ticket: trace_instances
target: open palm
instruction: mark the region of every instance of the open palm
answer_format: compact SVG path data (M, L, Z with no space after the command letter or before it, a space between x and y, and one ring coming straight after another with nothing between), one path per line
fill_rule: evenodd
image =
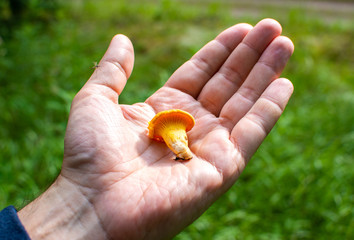
M144 102L131 105L119 105L118 99L133 68L134 57L132 45L128 39L121 35L115 36L93 75L77 95L72 104L65 141L64 159L61 177L76 185L92 205L108 239L138 239L147 238L156 239L172 237L193 221L236 181L248 161L279 118L292 92L292 84L287 80L278 78L293 51L293 45L288 38L281 36L281 27L275 20L266 19L257 24L254 28L245 24L236 25L226 30L204 47L174 73L164 86ZM174 155L166 145L149 139L146 132L148 123L157 112L175 108L185 110L195 117L196 125L188 134L190 148L194 156L190 161L174 161Z

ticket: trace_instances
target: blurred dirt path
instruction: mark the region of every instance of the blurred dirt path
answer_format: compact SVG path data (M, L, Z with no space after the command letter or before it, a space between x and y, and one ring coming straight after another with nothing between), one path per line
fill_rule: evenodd
M262 9L272 8L273 9L284 10L288 11L294 9L303 9L305 14L316 14L316 17L320 17L324 21L332 22L337 20L341 20L350 21L354 23L354 1L349 2L349 1L342 2L340 1L324 1L284 0L269 0L271 1L263 0L238 0L233 3L245 8L242 10L249 10L253 9L253 14L252 15L261 13ZM235 14L240 13L240 9L235 9Z
M340 1L331 0L333 1L309 0L311 1L303 0L234 0L218 0L220 1L212 0L183 0L194 4L217 3L220 5L233 8L232 13L236 16L245 16L258 17L263 15L269 10L275 11L278 14L286 14L293 9L303 10L306 15L314 15L327 22L333 22L338 20L345 21L349 21L354 23L354 0Z

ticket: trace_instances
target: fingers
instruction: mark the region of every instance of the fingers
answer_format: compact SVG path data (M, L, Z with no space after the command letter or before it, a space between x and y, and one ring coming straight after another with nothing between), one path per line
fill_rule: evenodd
M231 54L220 69L205 86L198 97L198 99L205 108L215 115L218 116L223 106L242 84L264 51L274 38L280 35L282 29L279 23L274 20L266 19L259 22L247 35Z
M271 130L282 113L293 91L293 85L288 79L277 79L271 83L246 115L236 124L231 133L231 139L246 161L251 157L264 139Z
M220 114L220 118L224 119L224 124L231 130L237 122L248 112L259 97L267 87L274 79L278 78L294 50L294 47L290 39L282 36L279 36L269 45L253 68L244 82L234 95L233 95L223 107Z
M116 102L117 100L117 94L119 95L122 91L132 71L134 62L134 52L132 44L129 39L125 35L118 35L114 36L106 52L91 77L86 84L82 90L90 92L98 92L103 95L110 98Z
M180 90L196 98L204 86L219 69L235 48L242 40L250 30L252 27L247 24L239 24L227 29L220 34L212 41L207 44L188 61L177 70L171 77L165 85L166 86Z

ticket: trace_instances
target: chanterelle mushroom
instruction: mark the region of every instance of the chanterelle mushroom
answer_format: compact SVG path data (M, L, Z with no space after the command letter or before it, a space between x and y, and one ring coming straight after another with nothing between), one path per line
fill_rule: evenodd
M149 129L149 137L153 139L161 142L165 142L168 147L176 154L176 160L190 160L193 156L188 146L188 140L186 132L192 129L195 123L193 116L186 112L182 110L178 109L173 109L160 112L149 122L148 131Z

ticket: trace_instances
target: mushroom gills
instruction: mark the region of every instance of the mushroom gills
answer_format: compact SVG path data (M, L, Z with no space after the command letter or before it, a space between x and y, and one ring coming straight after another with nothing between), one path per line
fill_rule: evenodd
M193 156L188 146L188 140L187 135L185 129L179 127L179 128L172 129L166 130L161 132L162 137L167 146L176 154L176 160L188 160L192 158ZM167 129L170 126L166 126Z
M148 133L149 137L157 141L164 142L176 155L176 160L189 160L194 156L188 147L188 143L187 132L192 129L195 123L193 116L189 114L189 113L179 109L172 109L170 110L162 111L155 115L155 117L149 122L148 129Z

